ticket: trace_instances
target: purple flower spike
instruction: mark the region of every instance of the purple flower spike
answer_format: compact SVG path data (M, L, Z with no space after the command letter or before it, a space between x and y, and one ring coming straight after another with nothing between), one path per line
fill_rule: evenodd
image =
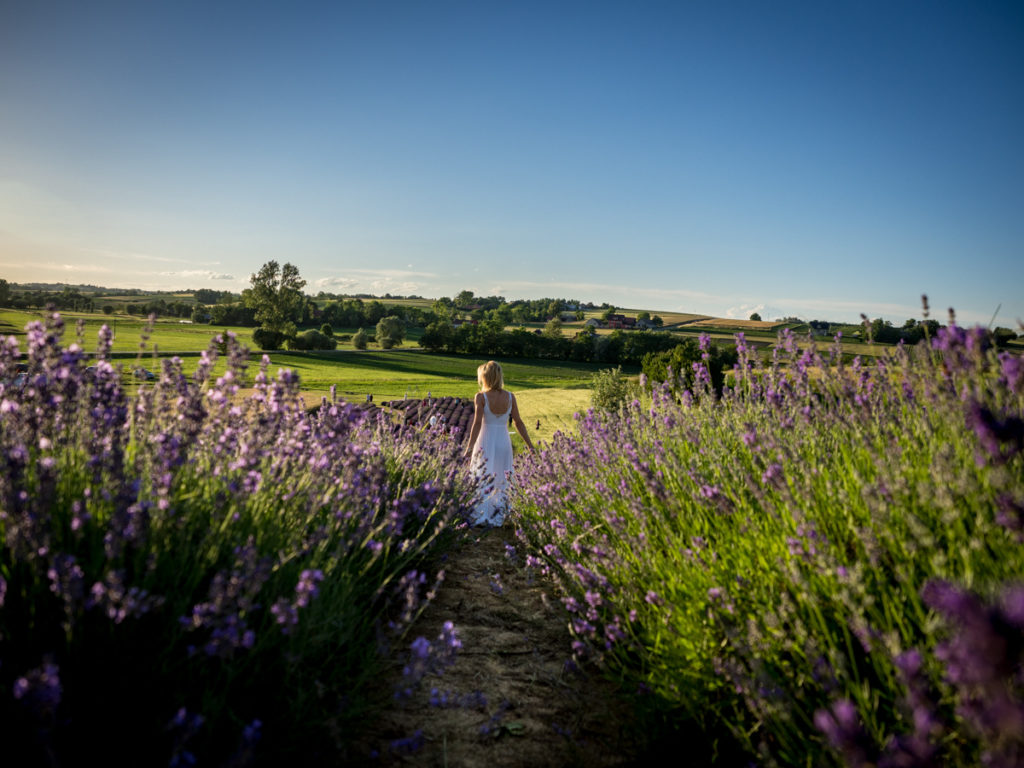
M854 704L848 699L835 700L828 710L820 709L814 713L814 724L826 737L830 745L845 761L848 766L867 766L875 763L874 754L875 750L861 724L859 715Z
M13 695L15 699L24 702L39 716L49 716L54 714L61 701L63 691L60 680L58 667L54 664L48 663L39 668L32 670L24 676L17 679L13 686Z
M980 444L994 464L1005 464L1024 449L1024 419L1016 416L1008 416L1001 419L989 409L976 402L972 402L968 410L967 423L974 430Z

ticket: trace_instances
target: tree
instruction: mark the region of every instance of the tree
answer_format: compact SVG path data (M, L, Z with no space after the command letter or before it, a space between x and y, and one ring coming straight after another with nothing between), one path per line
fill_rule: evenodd
M454 300L454 305L459 308L468 307L474 303L474 292L470 290L463 290L458 293Z
M624 373L620 365L613 369L606 369L598 372L591 378L591 404L595 409L613 412L619 411L639 395L639 386Z
M761 321L762 319L759 313L755 312L749 316L749 320L752 321Z
M360 328L354 335L352 338L352 343L355 348L361 350L366 350L369 340L369 336L364 329Z
M377 324L376 329L376 339L383 349L389 349L395 346L400 346L405 337L405 324L403 320L396 316L390 316L381 319Z
M734 347L722 348L715 344L710 344L705 357L697 341L691 338L687 338L670 350L649 353L644 356L642 362L642 370L651 383L669 381L672 390L691 389L695 381L694 364L705 365L710 376L713 390L720 393L724 384L724 371L736 362L737 355Z
M383 303L374 299L366 305L364 309L365 318L367 323L376 325L382 318L387 317L387 309Z
M447 297L441 297L433 302L431 309L438 318L450 321L454 314L455 306L453 300Z
M0 279L0 305L5 306L10 302L11 294L10 285L6 279Z
M553 317L546 325L544 331L544 335L550 338L557 339L562 339L562 327L563 325L561 321L558 317Z
M115 310L114 306L109 304L105 304L107 305L103 305L102 310L104 314L109 315L113 314Z
M420 346L434 352L437 352L450 347L454 338L454 330L450 322L439 320L428 325L419 341Z
M1018 338L1018 334L1011 329L1003 327L996 327L992 333L992 337L997 347L1002 348L1006 346L1009 342Z
M296 329L296 322L301 316L305 301L302 291L307 282L300 277L298 269L289 262L280 267L276 261L269 261L255 274L250 277L252 288L242 292L245 306L255 309L255 319L265 330L283 333L288 336L294 336Z
M199 289L194 292L194 297L197 303L208 305L216 304L220 301L231 300L231 291L219 291L211 289Z

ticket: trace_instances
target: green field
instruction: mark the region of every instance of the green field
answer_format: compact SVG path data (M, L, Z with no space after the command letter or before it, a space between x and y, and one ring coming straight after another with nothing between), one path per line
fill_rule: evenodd
M338 397L358 404L371 394L377 403L392 399L447 396L470 397L477 391L476 368L485 358L427 354L415 344L423 330L411 329L403 347L387 351L378 349L355 350L349 341L340 343L338 350L313 352L276 352L269 354L272 374L284 367L298 372L304 397L312 406L334 388ZM125 380L132 389L139 384L130 373L139 365L159 374L161 357L180 356L186 374L195 371L201 351L208 347L213 336L225 330L235 332L242 344L253 350L251 374L255 372L262 355L256 349L250 328L229 328L167 320L157 321L143 347L148 323L143 319L122 314L63 312L68 340L75 337L77 323L83 323L83 345L87 352L94 351L99 328L106 323L115 331L113 350L125 368ZM549 439L556 429L572 429L573 414L589 405L589 382L594 373L607 365L519 359L502 361L508 389L518 393L524 420L535 430L538 419L542 425L536 433L540 439ZM735 334L723 329L702 329L693 324L705 316L661 313L673 326L666 330L682 337L694 337L706 332L715 342L731 343ZM25 325L43 314L3 309L0 313L0 334L22 336ZM871 357L882 354L889 346L844 339L842 346L844 354ZM744 328L748 341L759 347L767 347L777 339L775 330ZM564 323L563 332L570 337L583 328L582 321ZM818 338L819 350L832 345L830 339ZM336 334L352 334L356 329L338 328ZM412 300L407 303L430 303L426 300Z
M269 354L271 374L285 367L298 373L306 403L315 405L335 387L337 397L358 403L371 394L377 404L391 399L451 396L471 398L478 389L475 371L485 358L427 354L414 343L419 334L410 334L403 348L388 350L354 350L350 344L341 344L337 350L312 352L276 352ZM173 320L156 322L144 351L139 348L147 323L138 318L87 313L64 312L67 337L74 338L77 320L85 321L83 348L90 352L95 348L98 331L104 323L116 329L113 348L125 370L125 381L131 389L139 385L130 373L137 365L159 374L162 358L180 355L184 372L191 374L197 369L200 352L208 347L212 337L223 330L234 331L242 343L253 349L252 328L227 328L179 323ZM574 413L589 406L589 378L604 365L535 360L501 360L507 388L517 393L522 414L535 440L548 440L556 430L572 429ZM0 334L23 336L25 324L42 316L34 313L6 310L0 312ZM249 383L258 368L262 353L254 351L250 357ZM350 333L356 329L338 329L338 333ZM217 374L223 370L223 362L214 369Z

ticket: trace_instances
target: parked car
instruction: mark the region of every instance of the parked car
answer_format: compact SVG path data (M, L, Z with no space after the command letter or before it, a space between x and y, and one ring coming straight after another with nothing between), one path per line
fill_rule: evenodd
M147 381L152 381L157 378L155 374L147 369L141 367L134 369L134 375L136 379Z

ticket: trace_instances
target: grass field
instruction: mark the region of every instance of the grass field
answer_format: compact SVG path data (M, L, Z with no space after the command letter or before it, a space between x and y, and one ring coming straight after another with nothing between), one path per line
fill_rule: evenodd
M476 368L485 359L424 353L416 344L422 330L411 329L403 347L392 350L355 350L349 341L340 343L338 350L319 352L275 352L270 355L272 371L289 367L298 373L307 402L314 405L334 387L338 397L360 403L370 394L376 402L405 397L447 396L470 397L477 391ZM64 312L68 339L74 338L76 322L83 321L85 351L94 350L99 328L106 323L115 331L113 350L123 356L140 353L137 360L124 360L125 380L132 389L137 384L130 371L139 364L158 374L161 363L154 356L180 355L186 374L196 370L199 352L207 348L213 336L225 330L234 331L241 343L253 349L253 373L261 356L252 340L252 328L223 327L166 320L156 322L144 351L139 350L148 323L141 318L118 314ZM519 393L524 419L533 425L541 420L540 435L547 440L556 429L572 428L572 413L585 408L589 401L589 382L594 373L607 365L527 360L502 360L508 388ZM661 313L670 331L684 338L706 333L717 343L730 344L741 324L749 341L757 346L769 346L777 338L773 323L715 320L699 314ZM41 317L41 313L0 309L0 335L23 335L26 323ZM871 357L881 355L889 346L843 340L843 353ZM569 337L583 328L582 321L565 323L563 332ZM737 323L732 330L708 325L709 321ZM394 300L398 303L430 304L428 300ZM817 339L819 349L831 345L830 339ZM336 334L352 334L356 329L338 328ZM601 313L588 311L590 317Z

